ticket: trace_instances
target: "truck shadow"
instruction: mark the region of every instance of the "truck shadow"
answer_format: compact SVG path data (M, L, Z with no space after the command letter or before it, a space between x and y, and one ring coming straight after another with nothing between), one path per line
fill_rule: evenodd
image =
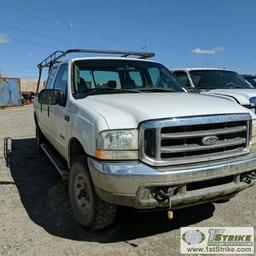
M121 241L128 242L132 247L137 245L126 241L139 238L150 236L167 232L185 226L198 223L203 220L211 217L215 209L214 204L208 204L174 211L174 218L172 222L168 220L166 211L156 212L141 212L128 208L120 208L115 223L110 227L104 230L93 233L88 232L81 227L76 221L73 216L68 196L68 185L61 180L56 171L45 155L37 154L34 138L22 139L9 139L5 143L4 152L6 163L10 167L11 174L19 192L21 200L29 216L32 221L46 230L50 234L64 238L82 241L92 241L106 243Z

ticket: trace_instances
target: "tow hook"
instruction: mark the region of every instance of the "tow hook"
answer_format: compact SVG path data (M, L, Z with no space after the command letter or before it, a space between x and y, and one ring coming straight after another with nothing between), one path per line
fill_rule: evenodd
M172 209L171 198L175 193L176 189L177 191L177 186L173 187L168 188L168 192L166 192L162 189L160 189L156 190L155 194L155 198L158 202L162 203L168 200L169 206L167 214L168 219L172 220L174 216Z
M247 183L248 184L253 183L251 182L256 181L256 171L251 171L253 172L246 173L241 175L240 177L240 181L243 182Z

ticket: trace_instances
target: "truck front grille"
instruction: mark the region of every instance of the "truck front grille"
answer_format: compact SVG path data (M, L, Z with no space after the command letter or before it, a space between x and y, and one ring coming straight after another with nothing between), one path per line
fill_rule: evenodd
M167 119L143 122L140 127L141 159L149 164L159 166L191 163L207 161L226 158L248 153L249 151L250 129L250 120L251 118L249 114L239 114L235 115L219 115L195 117Z

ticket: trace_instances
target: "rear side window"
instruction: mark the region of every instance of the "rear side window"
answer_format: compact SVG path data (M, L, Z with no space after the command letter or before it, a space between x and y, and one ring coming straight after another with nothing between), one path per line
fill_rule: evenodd
M45 88L48 89L52 89L54 84L54 79L57 69L57 67L53 67L50 72L47 79Z
M105 87L107 87L105 86L111 87L112 84L114 88L120 88L120 81L118 72L111 71L105 70L82 70L81 72L80 70L80 75L78 80L77 83L78 90L82 91L87 89L91 89Z
M143 83L142 76L140 71L135 70L133 71L129 71L128 73L128 77L134 81L134 82L137 88L138 87L143 87Z
M56 79L54 84L54 88L57 89L63 90L65 92L67 87L68 75L68 65L66 64L64 64L60 66Z
M155 67L151 67L147 70L149 75L149 79L150 77L152 87L157 88L169 88L170 84L176 84L180 86L180 85L171 73L167 69Z
M157 87L160 81L160 72L158 68L152 67L153 68L149 68L148 70L151 80L153 87Z

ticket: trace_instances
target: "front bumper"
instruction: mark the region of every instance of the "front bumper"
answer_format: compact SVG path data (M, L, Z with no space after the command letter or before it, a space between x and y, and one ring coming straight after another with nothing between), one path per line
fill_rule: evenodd
M256 154L254 149L250 154L234 158L216 162L196 164L187 166L163 167L153 167L145 164L139 161L114 162L104 161L99 161L92 158L88 158L88 162L89 168L96 192L101 199L113 204L120 205L129 206L140 209L147 209L159 207L168 207L168 200L161 202L156 200L154 191L158 188L168 188L173 186L177 187L174 195L169 198L173 208L180 208L203 203L231 197L240 191L251 186L255 182L247 183L241 180L241 174L256 170ZM229 178L229 181L222 184L217 182L212 185L206 185L216 179L220 180ZM191 185L196 184L191 190Z

